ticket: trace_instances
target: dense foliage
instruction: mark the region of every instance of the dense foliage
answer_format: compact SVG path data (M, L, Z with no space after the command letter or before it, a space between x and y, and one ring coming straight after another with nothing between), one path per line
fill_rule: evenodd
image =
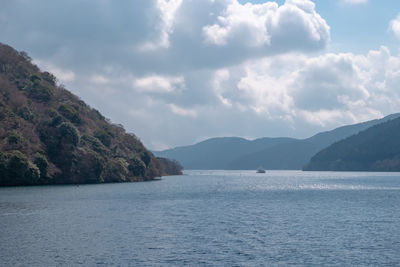
M162 170L164 175L182 175L183 166L177 161L175 160L169 160L171 159L157 157L158 160L162 166Z
M57 84L56 77L48 72L41 72L38 67L33 64L25 52L19 52L6 45L0 44L0 185L24 185L45 184L117 182L150 180L158 176L169 174L171 161L165 168L165 162L160 163L151 152L146 149L135 135L125 132L122 126L112 124L96 110L88 106L76 96Z
M334 144L316 154L304 168L304 170L321 170L344 171L400 171L400 117L375 126Z

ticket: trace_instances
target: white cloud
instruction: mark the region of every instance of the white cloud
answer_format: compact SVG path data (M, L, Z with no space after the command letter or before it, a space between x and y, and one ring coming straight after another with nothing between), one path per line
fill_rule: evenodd
M139 51L150 51L155 50L159 48L166 48L170 47L169 36L173 31L174 24L175 14L179 8L183 0L157 0L156 6L160 13L161 22L155 27L159 30L158 40L154 41L147 41L139 46Z
M229 80L230 74L228 69L220 69L215 72L213 81L212 82L212 86L215 94L219 101L224 105L228 107L229 107L233 106L230 100L224 97L224 94L227 90L226 86L224 86L224 82Z
M306 0L287 0L285 4L279 8L277 13L272 18L271 22L272 43L284 48L285 47L290 48L293 44L290 42L295 42L296 46L293 50L310 49L315 49L323 47L326 45L330 38L330 28L325 21L315 10L315 6L313 2Z
M266 22L269 15L277 10L277 4L273 2L268 2L263 4L255 5L248 3L245 5L240 4L234 0L227 7L223 15L218 16L218 24L203 26L203 35L204 33L206 43L218 45L225 45L229 42L242 42L248 46L257 46L268 45L270 42L270 38L268 34Z
M400 38L400 15L398 15L397 18L393 19L390 23L390 27L392 31L399 40Z
M90 79L92 83L97 84L103 85L108 84L111 82L110 79L102 75L98 74L93 74Z
M368 0L342 0L342 3L355 5L358 4L363 4L368 2Z
M98 72L105 64L119 67L125 71L130 71L134 77L147 76L157 72L175 76L187 71L202 69L217 69L242 63L248 59L294 51L318 51L325 48L329 41L329 27L325 21L315 10L314 4L309 0L296 1L291 0L280 6L272 1L260 4L241 4L236 0L154 0L142 1L140 5L133 1L127 1L117 4L111 0L103 0L98 3L73 0L58 3L39 0L34 3L21 1L10 2L0 13L7 22L6 27L0 27L0 35L27 50L35 58L51 62L63 69L72 69L76 73L85 73L90 69ZM70 20L68 16L70 10L74 10L74 19ZM43 9L56 10L51 14L42 12Z
M284 5L280 6L275 2L268 2L261 4L255 4L247 3L244 5L240 4L236 1L231 1L224 12L218 16L217 23L210 25L203 26L203 33L206 44L213 44L219 46L224 46L228 44L237 45L242 45L248 47L265 47L276 50L283 49L302 49L324 47L330 38L329 27L325 21L320 15L316 13L314 3L308 0L287 0Z
M184 78L182 76L172 77L156 75L150 76L134 80L133 87L142 92L165 93L170 93L184 88L185 84Z
M287 91L287 85L288 81L286 78L278 77L273 77L269 75L260 75L255 72L251 68L247 67L246 72L246 76L242 77L237 85L238 88L242 95L242 99L246 99L246 103L241 104L246 104L254 111L258 114L265 115L268 117L279 116L283 114L289 114L292 104L293 106L292 100Z
M320 127L332 127L344 124L363 121L399 111L400 95L397 85L400 81L400 57L392 56L386 47L381 47L380 50L370 51L367 55L343 54L326 54L315 57L307 57L296 54L277 56L253 61L244 64L245 74L241 74L239 82L234 83L234 97L225 94L225 101L231 103L232 107L239 110L238 106L245 106L260 116L266 116L267 120L280 119L286 120L288 124L294 122L298 125L314 125ZM231 72L230 80L238 80ZM216 97L220 97L220 90L216 90ZM220 85L214 82L214 86Z
M168 105L173 113L180 116L197 117L197 113L195 109L189 109L180 107L174 104L170 104Z
M347 121L351 116L351 120L355 121L358 119L354 117L354 115L349 112L343 112L342 110L336 109L338 110L335 109L331 110L321 110L312 112L310 111L304 110L300 110L298 115L303 118L305 119L305 121L311 124L316 125L325 126L331 124L335 124L339 121Z
M352 104L369 96L362 82L358 68L354 64L352 55L341 54L337 55L333 54L327 54L319 57L308 59L302 67L297 72L293 74L295 77L292 86L292 95L295 99L296 106L303 109L318 111L322 109L339 109Z

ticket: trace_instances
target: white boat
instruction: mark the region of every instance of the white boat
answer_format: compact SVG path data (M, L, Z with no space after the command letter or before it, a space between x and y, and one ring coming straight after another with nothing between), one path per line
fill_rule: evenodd
M257 170L257 173L265 173L266 172L264 168L263 167L259 167Z

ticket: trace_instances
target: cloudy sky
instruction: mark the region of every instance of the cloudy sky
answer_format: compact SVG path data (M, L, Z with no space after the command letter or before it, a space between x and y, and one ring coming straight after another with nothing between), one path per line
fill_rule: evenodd
M0 0L0 41L27 52L42 69L54 73L62 84L114 122L123 124L127 130L134 133L151 149L160 149L189 144L214 136L239 136L251 139L268 136L285 136L302 138L343 125L377 118L400 111L400 0L288 0L284 1L206 0L71 0L65 1L43 0Z

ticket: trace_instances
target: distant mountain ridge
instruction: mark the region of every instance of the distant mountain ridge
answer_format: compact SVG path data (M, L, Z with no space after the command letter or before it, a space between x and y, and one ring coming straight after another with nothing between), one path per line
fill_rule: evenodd
M262 138L251 141L243 138L235 137L230 137L212 138L190 146L184 146L162 151L154 151L155 155L177 160L182 164L185 169L255 169L261 165L266 169L283 169L292 170L301 169L311 158L315 154L333 143L355 134L377 124L400 117L400 113L387 116L381 119L373 120L357 124L339 127L331 131L322 132L306 139L282 138Z
M291 138L262 138L251 141L243 138L235 137L220 137L218 138L212 138L198 143L194 145L178 147L173 149L162 151L152 151L158 156L177 160L182 164L185 169L226 169L230 162L243 155L257 152L261 148L268 148L280 144L296 140Z
M337 142L324 149L311 158L310 162L304 166L303 170L328 171L400 171L400 118L394 118L394 119L378 124L347 138Z

